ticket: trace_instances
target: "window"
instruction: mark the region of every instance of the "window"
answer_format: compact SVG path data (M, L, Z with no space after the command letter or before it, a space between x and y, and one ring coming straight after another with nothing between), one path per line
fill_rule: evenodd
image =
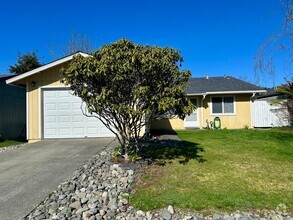
M212 114L234 114L234 97L232 96L230 97L213 97L211 98L212 104Z

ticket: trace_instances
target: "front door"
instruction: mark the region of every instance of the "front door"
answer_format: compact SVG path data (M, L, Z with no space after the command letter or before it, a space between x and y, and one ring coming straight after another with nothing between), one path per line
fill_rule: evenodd
M193 105L197 107L190 115L185 117L184 124L185 128L197 128L199 127L198 118L198 100L197 98L193 98L191 99L190 99Z

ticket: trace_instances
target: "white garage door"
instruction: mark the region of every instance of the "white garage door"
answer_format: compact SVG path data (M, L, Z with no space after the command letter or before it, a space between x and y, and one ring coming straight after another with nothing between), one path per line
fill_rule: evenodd
M81 109L82 101L79 97L72 95L69 90L61 89L56 90L43 90L43 122L44 126L43 130L44 138L71 138L94 137L114 137L114 134L110 131L103 125L101 121L94 117L88 117L84 116Z

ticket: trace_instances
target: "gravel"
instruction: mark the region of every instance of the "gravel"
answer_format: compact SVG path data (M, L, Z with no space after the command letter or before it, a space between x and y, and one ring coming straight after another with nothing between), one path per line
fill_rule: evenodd
M25 143L23 144L16 145L5 147L1 147L0 149L0 153L7 152L8 151L15 150L19 148L23 147L27 145L27 143Z
M128 220L132 220L136 219L140 220L168 220L175 219L192 220L209 219L214 220L219 219L228 220L232 219L241 220L259 219L286 220L293 220L291 216L286 213L286 205L280 205L274 210L256 210L249 212L244 212L236 211L232 213L216 213L208 215L198 211L182 211L176 209L171 205L163 209L145 212L141 210L137 210L128 203L129 194L133 192L131 186L135 176L135 172L127 166L123 166L111 162L110 159L113 148L106 148L99 154L94 156L85 164L75 171L71 177L65 182L60 184L57 189L25 217L26 220L49 219L64 219L103 220L107 219Z

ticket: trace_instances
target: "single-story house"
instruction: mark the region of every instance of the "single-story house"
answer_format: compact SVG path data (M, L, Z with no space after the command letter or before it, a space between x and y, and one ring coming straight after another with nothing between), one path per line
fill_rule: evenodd
M201 78L191 78L189 81L189 86L186 90L187 95L189 96L193 104L197 107L191 115L182 120L178 118L166 119L152 122L152 129L162 129L167 130L199 128L204 128L210 126L210 122L214 121L215 117L219 117L221 122L221 128L236 129L247 127L251 128L253 127L252 114L251 110L252 108L252 98L257 94L265 92L267 91L257 86L239 79L230 76L218 77L209 77L208 76Z
M5 81L15 76L16 75L0 75L0 139L25 139L26 119L26 102L25 89L21 87L18 87L7 85Z
M85 117L81 109L82 103L81 99L71 94L70 90L60 81L60 68L66 67L75 54L59 59L33 70L14 77L5 81L9 84L26 88L27 124L27 138L29 142L33 142L44 139L51 138L71 138L94 137L114 137L114 134L109 131L100 121L93 117ZM160 129L164 129L169 128L174 129L197 128L201 128L206 126L205 119L212 120L216 116L220 116L223 127L232 128L241 128L245 125L251 126L251 97L260 92L265 91L258 87L240 80L228 76L226 77L200 78L194 78L190 80L190 86L186 91L197 108L193 113L184 120L176 119L165 120L165 123L153 122L153 128ZM88 56L88 54L77 52L83 56Z

